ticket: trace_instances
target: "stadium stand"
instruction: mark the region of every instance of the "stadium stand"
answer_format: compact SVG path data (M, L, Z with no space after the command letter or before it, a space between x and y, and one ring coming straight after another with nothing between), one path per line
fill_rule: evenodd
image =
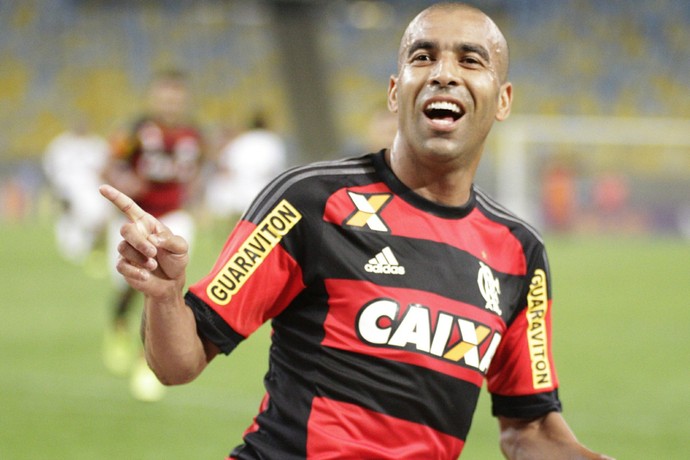
M192 73L202 123L212 128L240 122L255 106L270 107L278 129L289 135L292 128L285 91L282 87L268 13L261 3L242 0L208 0L201 2L166 0L157 2L53 0L14 0L0 3L0 122L5 132L0 138L0 177L7 176L18 160L37 159L50 139L66 128L73 113L87 113L95 129L106 136L118 122L130 116L151 72L169 65L183 66ZM684 0L662 0L634 3L585 1L491 0L479 5L499 21L511 45L511 78L516 88L513 114L631 116L686 118L690 112L690 11L690 3ZM342 140L363 137L367 131L368 115L382 103L388 76L395 71L395 56L402 24L431 0L395 0L359 2L329 1L321 24L322 46ZM352 145L334 146L334 151L352 151ZM689 166L683 161L680 170L688 173Z

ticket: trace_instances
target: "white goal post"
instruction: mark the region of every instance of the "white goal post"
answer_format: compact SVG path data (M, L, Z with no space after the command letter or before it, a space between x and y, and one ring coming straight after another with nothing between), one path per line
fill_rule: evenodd
M594 146L639 147L680 148L690 155L690 119L660 118L631 118L592 116L513 115L504 122L495 124L492 144L495 155L495 191L497 199L509 209L529 221L539 224L539 217L535 212L535 203L528 198L528 187L530 182L538 178L533 170L534 160L530 158L530 149L539 144ZM686 199L690 205L690 188Z

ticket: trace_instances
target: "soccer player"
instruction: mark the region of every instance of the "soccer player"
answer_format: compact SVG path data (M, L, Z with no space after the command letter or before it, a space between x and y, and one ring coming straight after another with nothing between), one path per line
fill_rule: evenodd
M43 168L54 196L62 204L55 228L57 246L60 253L66 260L79 264L85 264L103 235L109 218L110 209L96 191L98 186L102 181L102 174L108 162L109 148L106 140L90 130L85 118L79 117L72 127L59 135L48 144L43 160Z
M561 415L557 378L551 351L551 304L549 270L542 240L532 229L472 184L491 124L509 117L513 91L508 79L508 49L502 33L490 18L475 8L459 4L437 4L421 12L407 28L400 43L398 73L389 79L388 107L398 115L398 130L390 148L365 156L299 167L281 174L261 192L235 228L209 275L192 285L184 296L187 243L117 190L104 184L100 191L131 220L123 226L118 271L146 297L143 331L148 362L164 384L191 382L220 353L228 354L264 321L272 320L273 331L265 398L257 416L229 458L302 458L453 459L462 452L483 379L487 379L501 433L500 447L510 459L603 459L578 442Z
M190 92L186 75L177 69L164 71L154 76L147 91L147 111L134 124L132 129L116 133L112 140L112 160L106 172L106 179L133 198L141 207L189 242L193 241L195 226L191 214L186 210L202 158L203 143L202 134L189 116ZM114 272L117 293L112 312L111 323L106 331L104 347L104 361L109 370L115 374L126 374L132 367L133 350L128 318L136 297L134 289L127 285L118 274ZM131 390L134 396L142 400L156 400L162 397L164 388L151 372L142 357L141 362L135 365L131 377ZM121 215L121 220L114 221L109 232L109 244L113 268L118 257L117 246L121 240L119 229L124 220Z
M269 127L266 116L261 112L257 112L253 117L249 128L227 142L220 151L216 170L207 187L206 194L206 206L217 216L236 220L247 208L253 199L264 186L274 177L285 169L287 161L287 153L284 139Z

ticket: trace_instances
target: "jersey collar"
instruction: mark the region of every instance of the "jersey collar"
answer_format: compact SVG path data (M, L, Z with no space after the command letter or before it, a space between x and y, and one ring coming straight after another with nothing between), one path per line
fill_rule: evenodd
M385 149L372 155L374 166L386 185L390 188L393 193L414 207L423 211L442 218L454 219L466 217L475 207L475 189L473 184L470 191L470 198L467 203L461 206L448 206L433 202L423 197L415 192L400 181L385 161L384 157Z

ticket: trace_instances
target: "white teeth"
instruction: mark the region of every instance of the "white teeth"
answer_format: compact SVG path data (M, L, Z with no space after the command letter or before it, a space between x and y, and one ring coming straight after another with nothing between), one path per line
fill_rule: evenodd
M460 114L461 110L457 104L451 102L445 101L437 101L430 103L426 110L447 110L455 112Z

